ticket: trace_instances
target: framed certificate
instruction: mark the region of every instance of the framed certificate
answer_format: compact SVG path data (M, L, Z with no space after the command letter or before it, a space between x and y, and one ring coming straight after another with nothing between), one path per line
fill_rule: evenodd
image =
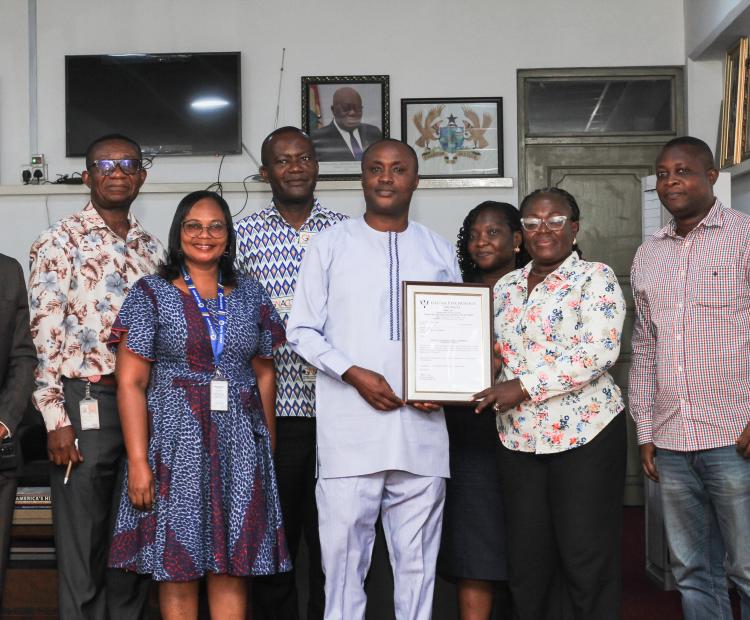
M470 403L473 395L491 386L493 378L492 359L492 289L490 285L404 281L403 286L403 345L404 401L409 402Z

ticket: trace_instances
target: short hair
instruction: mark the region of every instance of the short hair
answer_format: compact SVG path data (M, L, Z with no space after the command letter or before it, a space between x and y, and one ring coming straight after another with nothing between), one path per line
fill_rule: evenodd
M137 150L139 159L143 159L142 149L139 143L127 136L117 133L111 133L99 137L92 141L88 146L85 153L86 169L89 169L93 163L92 155L97 146L104 142L115 141L127 142Z
M545 187L533 191L524 198L519 208L519 211L521 215L530 202L542 195L547 194L553 195L559 197L567 204L571 211L571 216L570 221L577 222L580 220L580 209L578 203L572 194L561 188L557 187ZM581 258L583 254L577 243L573 243L573 249Z
M220 207L227 227L227 244L226 249L219 262L219 270L221 274L223 284L233 286L237 284L237 276L234 264L236 254L235 233L230 209L225 199L216 192L205 190L198 190L190 193L182 198L176 209L170 228L168 236L167 259L158 267L158 274L167 281L171 281L181 276L181 267L184 263L184 256L181 246L182 223L192 207L202 199L211 199Z
M362 154L361 167L362 171L364 171L364 163L371 149L375 148L384 143L394 143L407 148L415 164L415 169L418 175L419 169L419 164L418 157L415 150L408 144L394 138L381 138L381 139L373 143L366 148Z
M464 220L457 237L457 258L464 282L478 282L482 272L473 261L468 251L468 245L470 229L482 213L490 211L500 215L512 232L522 232L519 209L509 203L492 201L484 201L469 211ZM527 263L529 259L521 241L516 258L515 268L519 268Z
M563 189L558 187L545 187L533 191L526 196L522 201L519 211L521 215L530 202L544 194L551 194L560 197L569 207L571 211L571 221L579 221L580 217L580 209L576 200L570 193Z
M277 136L288 133L293 133L299 135L310 143L311 149L316 159L317 159L317 155L314 143L308 134L298 127L290 126L284 126L274 130L263 140L261 148L261 164L266 167L268 164L270 144L273 139Z
M697 155L702 158L709 168L715 168L715 161L713 152L706 142L698 138L690 136L681 136L670 140L664 145L659 153L659 157L666 151L674 147L686 147L696 152Z

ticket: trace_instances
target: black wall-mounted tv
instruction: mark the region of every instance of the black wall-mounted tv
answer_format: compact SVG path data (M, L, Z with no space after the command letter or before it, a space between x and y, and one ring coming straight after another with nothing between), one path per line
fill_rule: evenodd
M196 155L241 153L241 103L240 52L222 53L123 54L113 55L78 55L65 57L66 104L66 156L82 156L91 140L108 133L122 133L140 142L145 154L173 154Z

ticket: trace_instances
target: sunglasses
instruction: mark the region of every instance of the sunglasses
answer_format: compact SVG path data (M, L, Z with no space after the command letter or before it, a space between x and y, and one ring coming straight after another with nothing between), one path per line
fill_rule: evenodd
M131 175L136 173L142 169L142 159L101 159L99 160L95 160L91 163L105 176L108 176L114 172L118 166L122 172L128 175Z
M528 232L536 232L541 230L543 224L551 231L561 231L569 217L564 215L558 215L544 219L533 217L525 217L521 218L521 223L524 230Z

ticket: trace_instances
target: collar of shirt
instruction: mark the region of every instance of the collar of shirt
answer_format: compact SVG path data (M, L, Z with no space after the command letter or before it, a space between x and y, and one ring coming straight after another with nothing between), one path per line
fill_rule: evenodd
M89 202L81 213L81 219L83 227L87 233L96 229L106 229L115 234L106 223L98 212L94 207L93 203ZM125 240L127 244L140 237L150 238L150 236L141 226L139 222L132 212L128 212L128 219L130 226L127 236Z
M313 205L311 212L300 228L300 230L304 229L314 220L321 217L325 218L328 212L320 204L317 198L314 198ZM283 218L275 204L273 199L270 204L262 213L262 217L265 219L270 219L289 227L289 223Z
M693 230L697 230L701 227L721 227L723 224L723 205L717 198L712 207L707 214L704 219L699 222ZM654 237L662 239L667 237L678 238L682 238L676 232L676 227L674 219L671 219L668 224L654 233Z
M346 143L350 151L352 151L351 140L351 136L354 135L361 147L362 146L362 142L360 134L358 127L350 132L347 130L343 129L338 125L334 118L333 123L334 125L339 132Z
M574 250L556 269L545 277L545 281L549 278L553 278L559 280L565 280L569 279L570 275L575 272L581 260L577 253ZM514 283L526 286L530 272L533 266L533 260L522 268L512 272L509 276Z

